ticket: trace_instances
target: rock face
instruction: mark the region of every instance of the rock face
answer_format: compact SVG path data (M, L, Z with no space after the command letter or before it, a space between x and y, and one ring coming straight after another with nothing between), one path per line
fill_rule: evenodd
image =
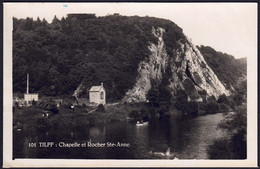
M166 47L163 39L163 35L165 31L163 28L152 28L152 34L159 39L158 40L157 44L151 43L149 47L148 47L151 53L150 56L143 61L139 65L138 72L138 76L135 84L133 88L127 92L123 100L127 102L143 102L147 101L147 94L152 87L152 81L158 84L160 83L167 68L170 68L170 76L168 77L169 83L167 87L173 96L175 95L177 90L185 90L188 95L191 99L199 99L201 94L198 94L206 91L207 98L209 96L215 96L217 99L219 95L224 94L229 95L229 91L225 89L224 85L220 81L209 66L208 66L203 57L197 48L192 44L191 40L187 38L178 42L180 47L173 51L173 56L169 56L166 51Z
M142 102L146 101L146 97L148 92L151 88L152 87L151 80L153 80L159 83L161 81L163 73L165 73L166 66L168 65L168 60L169 58L166 52L165 45L163 39L163 34L165 30L159 27L156 31L153 27L152 32L152 33L156 38L157 36L158 40L157 44L151 43L149 47L148 47L151 52L149 58L143 61L139 64L137 81L134 87L126 93L124 100L128 102Z

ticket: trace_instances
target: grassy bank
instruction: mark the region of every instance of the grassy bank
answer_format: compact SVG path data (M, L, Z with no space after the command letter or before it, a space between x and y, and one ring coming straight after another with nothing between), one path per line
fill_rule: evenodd
M21 129L39 128L52 127L59 127L71 125L73 126L82 125L93 125L103 123L110 123L122 121L126 121L128 116L131 111L135 110L140 111L138 110L143 109L149 113L149 106L144 103L138 103L136 104L124 104L110 105L106 105L101 109L97 107L77 106L74 107L74 111L70 106L61 106L54 111L55 113L46 110L40 106L36 105L28 107L14 107L13 120L14 128Z

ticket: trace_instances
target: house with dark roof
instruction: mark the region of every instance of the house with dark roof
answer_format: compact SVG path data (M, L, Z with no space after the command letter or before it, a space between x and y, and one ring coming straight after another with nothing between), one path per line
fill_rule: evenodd
M89 91L89 101L90 103L103 104L103 105L106 104L106 94L105 89L102 82L100 86L92 86Z

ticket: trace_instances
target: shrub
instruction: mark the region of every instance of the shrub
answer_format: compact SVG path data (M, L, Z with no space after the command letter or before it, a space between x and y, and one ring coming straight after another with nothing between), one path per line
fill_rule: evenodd
M222 104L219 104L219 108L221 112L226 112L230 111L231 108L224 103L220 103Z
M97 111L103 113L105 112L105 108L104 108L103 104L99 104L97 108Z
M229 138L221 139L216 140L213 144L208 147L208 150L209 158L214 159L246 159L247 155L247 116L246 105L242 105L244 106L237 107L236 111L232 113L228 113L225 117L225 119L220 123L219 123L218 127L227 132L230 136Z
M225 94L221 94L223 95L220 95L217 101L219 103L227 103L228 101L228 99L226 95Z
M189 102L187 106L187 110L186 111L188 115L197 116L198 114L198 103L196 102Z
M232 151L229 140L225 138L220 139L216 140L215 140L212 145L208 146L207 151L209 158L210 159L231 159L232 157Z
M52 99L48 99L50 100L40 102L38 106L39 108L44 110L52 112L54 114L60 113L59 112L59 111L55 103Z
M200 90L197 92L201 95L207 95L207 94L206 90Z
M141 117L143 121L148 121L148 114L146 110L142 109L141 108L140 113Z
M37 103L33 98L32 103L32 105L35 106L37 105Z
M210 114L217 113L220 111L219 108L219 107L218 103L217 103L213 101L209 102L206 106L206 112Z
M213 96L210 96L207 100L210 102L215 102L216 100L215 96L211 95Z
M136 110L134 110L130 112L129 115L130 118L134 118L136 120L140 119L141 117L140 113Z

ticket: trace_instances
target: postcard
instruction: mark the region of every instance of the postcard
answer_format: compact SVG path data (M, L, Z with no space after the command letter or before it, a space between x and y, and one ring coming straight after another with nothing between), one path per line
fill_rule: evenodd
M4 3L4 20L3 66L4 70L3 137L3 167L170 167L257 167L257 13L257 3L132 3L128 2L110 3L63 3Z

